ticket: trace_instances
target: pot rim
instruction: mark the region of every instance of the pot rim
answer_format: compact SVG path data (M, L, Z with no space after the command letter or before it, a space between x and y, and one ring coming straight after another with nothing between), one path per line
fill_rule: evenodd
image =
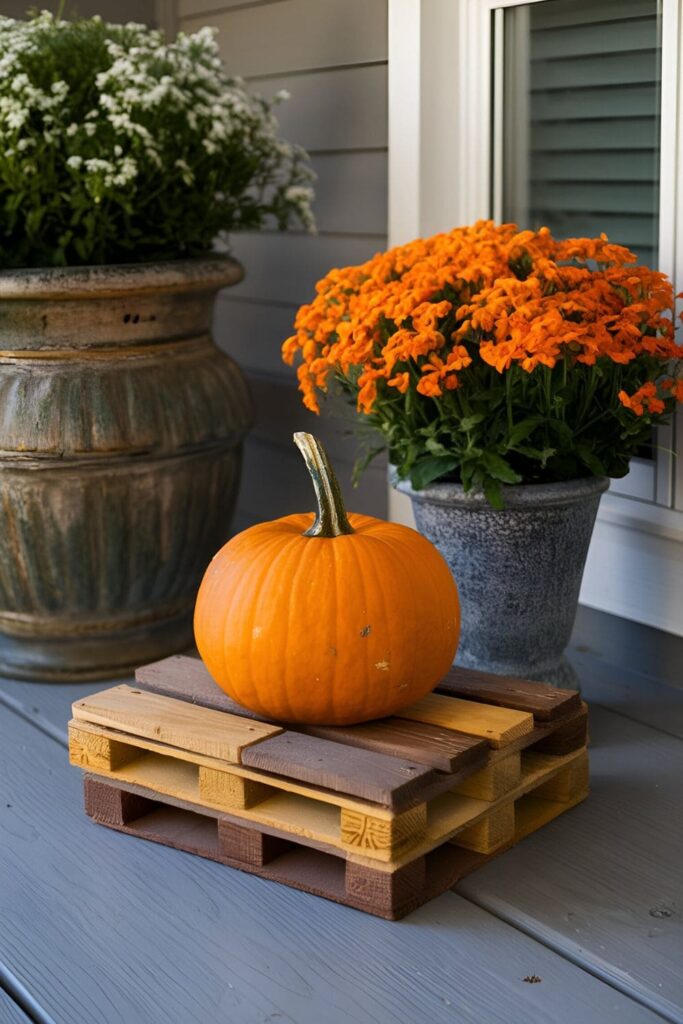
M592 476L557 482L508 485L502 485L504 509L500 510L501 514L519 509L569 505L601 495L610 486L610 477ZM433 483L420 490L414 489L408 480L399 479L396 467L390 466L390 482L396 490L410 497L413 502L466 508L476 511L495 512L482 491L465 492L462 484L448 481Z
M245 274L241 264L230 255L209 254L192 258L164 261L60 267L16 268L0 272L0 301L12 301L79 300L85 298L109 298L120 294L131 295L184 291L216 291L221 288L238 283Z

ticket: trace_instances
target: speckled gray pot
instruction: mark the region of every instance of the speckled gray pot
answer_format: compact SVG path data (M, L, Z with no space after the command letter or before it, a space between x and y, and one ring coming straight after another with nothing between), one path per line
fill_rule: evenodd
M219 289L240 280L243 268L233 260L214 257L170 263L9 271L0 274L0 675L41 680L110 677L188 646L192 641L192 611L199 582L212 555L226 541L239 479L242 440L251 421L251 405L245 382L236 364L212 344L210 329L214 298Z
M581 579L601 494L610 484L607 478L590 478L559 483L504 487L505 510L493 510L482 494L465 494L461 484L437 483L417 492L407 482L392 480L397 489L411 497L417 528L437 546L448 563L459 587L462 621L457 663L467 667L500 674L543 679L563 686L575 682L571 668L563 657L575 619Z

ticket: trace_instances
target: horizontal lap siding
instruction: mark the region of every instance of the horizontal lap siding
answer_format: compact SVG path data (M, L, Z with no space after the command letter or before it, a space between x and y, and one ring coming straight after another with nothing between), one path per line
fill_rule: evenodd
M246 445L243 481L234 526L238 530L260 520L312 508L313 497L304 466L290 438L295 430L312 430L325 442L337 467L351 509L386 515L386 463L378 461L367 471L358 489L351 488L351 471L358 452L351 413L338 404L319 419L304 409L298 396L294 371L280 362L280 344L291 332L297 306L312 299L316 282L332 267L362 262L387 245L387 0L269 0L247 3L234 0L178 0L179 28L187 33L208 24L218 28L218 40L228 71L246 77L250 88L269 98L285 88L292 96L276 110L282 136L307 148L317 175L315 210L319 235L271 232L235 234L231 239L233 253L245 266L245 279L238 287L224 291L217 302L214 330L217 343L237 360L247 375L253 395L257 422Z

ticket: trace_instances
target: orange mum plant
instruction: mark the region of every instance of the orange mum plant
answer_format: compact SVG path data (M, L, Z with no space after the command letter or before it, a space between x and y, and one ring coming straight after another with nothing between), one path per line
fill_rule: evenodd
M409 478L418 489L439 478L462 481L465 489L483 489L494 506L502 507L501 484L559 481L590 475L624 476L633 453L651 438L651 426L666 419L683 396L683 383L674 365L683 353L673 340L673 289L666 275L638 265L630 250L608 242L607 237L555 240L548 229L521 232L516 225L482 222L391 249L358 266L332 270L317 286L316 298L297 312L294 335L283 344L283 358L290 363L299 356L298 379L305 406L318 413L320 395L336 380L384 442L365 458L386 447L400 478Z
M637 265L635 254L605 238L555 240L548 229L519 231L516 225L482 221L381 253L364 264L332 270L317 286L314 300L297 311L295 335L282 346L286 362L302 357L297 373L305 407L318 413L318 394L327 391L333 377L356 402L357 409L382 436L398 475L419 488L438 478L461 480L466 489L482 488L493 506L502 507L502 483L537 483L593 475L623 476L636 449L650 439L652 424L665 420L683 394L683 383L672 364L683 352L674 342L672 287L665 274Z

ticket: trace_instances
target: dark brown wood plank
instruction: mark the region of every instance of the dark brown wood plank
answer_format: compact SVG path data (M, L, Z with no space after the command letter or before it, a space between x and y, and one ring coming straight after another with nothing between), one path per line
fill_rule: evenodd
M459 772L467 766L484 766L488 747L484 740L437 726L412 722L392 717L360 725L339 727L297 725L298 732L394 757L402 758L444 772ZM178 655L144 666L136 671L136 683L154 692L188 701L202 706L264 721L268 721L230 699L215 683L203 663L198 658Z
M580 707L581 698L578 691L561 689L539 682L478 672L453 666L436 688L437 693L447 694L532 713L535 719L542 722L550 721Z
M306 726L304 731L309 735L318 736L396 757L400 757L426 765L443 772L454 773L470 765L473 770L486 764L489 749L486 741L473 736L429 724L391 717L385 719L353 726L327 727Z
M264 719L234 701L217 685L200 659L183 655L176 655L138 668L135 673L135 682L156 693L184 700L205 707L263 721Z
M340 743L295 732L286 731L243 749L240 762L246 766L353 796L398 810L414 804L426 787L435 781L435 773L425 766L357 747L351 748Z

